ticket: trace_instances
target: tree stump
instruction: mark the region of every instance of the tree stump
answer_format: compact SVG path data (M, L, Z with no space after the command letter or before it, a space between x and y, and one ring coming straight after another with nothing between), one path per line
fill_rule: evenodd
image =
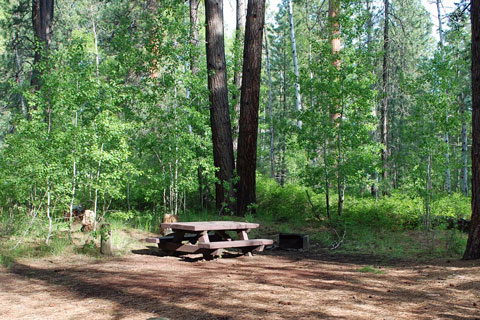
M111 240L111 228L109 224L102 224L100 231L101 237L101 243L100 250L101 254L106 255L113 255L112 245Z

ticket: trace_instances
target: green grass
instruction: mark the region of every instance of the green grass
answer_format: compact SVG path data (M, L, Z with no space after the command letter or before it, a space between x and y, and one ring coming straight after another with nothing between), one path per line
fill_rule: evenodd
M366 266L357 270L358 272L365 273L381 274L385 273L384 272L378 269L373 267L374 266Z
M13 266L15 262L15 259L12 257L6 254L2 253L1 255L0 253L0 265L4 266L5 267L9 268Z

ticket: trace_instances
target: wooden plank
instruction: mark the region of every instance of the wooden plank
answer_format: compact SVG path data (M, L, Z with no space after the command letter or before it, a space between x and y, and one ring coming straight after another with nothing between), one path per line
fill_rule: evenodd
M146 238L145 241L149 243L159 243L160 241L160 237L155 237L153 238Z
M163 229L169 228L177 230L194 231L206 231L229 230L244 230L258 228L260 224L244 222L228 221L204 221L202 222L186 222L166 223L162 223L161 226Z
M200 243L199 242L198 247L208 249L232 248L243 247L254 247L259 246L272 245L273 244L273 240L267 239L252 239L250 240L245 240L225 241L221 241L206 243Z
M170 235L160 237L156 237L146 238L145 241L149 243L158 243L168 241L173 241L174 237L174 235L172 234L168 234ZM199 236L198 234L186 234L185 236L184 234L182 241L197 241Z
M161 242L157 245L162 249L168 252L173 252L194 253L204 253L206 252L204 248L200 248L199 246L190 244L186 244L169 242Z

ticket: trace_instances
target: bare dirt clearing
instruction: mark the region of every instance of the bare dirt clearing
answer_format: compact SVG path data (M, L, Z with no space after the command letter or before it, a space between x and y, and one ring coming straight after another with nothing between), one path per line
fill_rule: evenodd
M80 255L66 257L20 260L10 269L0 268L0 319L7 319L473 319L480 318L480 272L479 261L437 261L425 264L405 263L373 268L367 267L378 263L375 258L332 255L325 251L313 250L307 253L279 251L275 250L251 257L229 256L211 261L202 260L197 256L171 257L161 256L155 249L149 250L140 241L135 251L122 257L95 259Z

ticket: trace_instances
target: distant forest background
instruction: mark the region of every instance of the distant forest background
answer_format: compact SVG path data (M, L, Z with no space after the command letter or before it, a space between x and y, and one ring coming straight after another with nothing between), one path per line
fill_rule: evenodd
M225 48L226 86L222 99L226 116L212 132L214 93L208 79L220 74L207 63L208 20L223 30L222 20L207 9L223 1L148 0L144 1L46 0L1 0L0 5L0 155L0 211L5 232L23 232L32 219L37 219L39 234L49 233L79 203L99 216L156 226L164 213L179 214L208 211L222 215L263 216L276 221L325 221L348 217L352 223L378 223L392 229L433 228L439 217L470 218L472 116L470 3L462 1L447 15L440 0L436 0L438 27L433 27L431 14L419 0L315 0L281 1L276 9L266 5L266 20L259 44L245 38L246 1L237 1L236 32L220 37ZM257 129L242 138L241 98L247 88L242 88L242 76L251 65L242 52L248 43L261 54ZM220 147L219 131L231 140L232 155L227 147ZM243 173L253 174L253 181L244 182ZM246 156L248 148L254 147L255 155ZM228 165L216 162L228 156Z

